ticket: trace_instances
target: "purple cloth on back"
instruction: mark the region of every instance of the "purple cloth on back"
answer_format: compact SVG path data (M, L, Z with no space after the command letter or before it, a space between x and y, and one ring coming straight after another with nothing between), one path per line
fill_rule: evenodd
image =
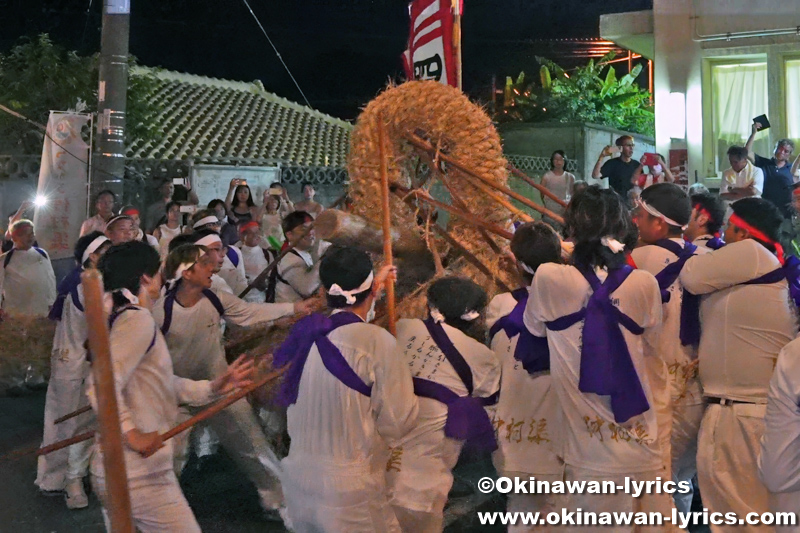
M685 241L683 247L678 243L668 239L663 239L656 242L656 245L665 249L677 256L677 260L664 267L655 277L658 282L662 297L662 303L670 302L671 294L668 289L677 279L683 267L688 259L695 255L697 248L694 244ZM680 331L679 335L682 345L698 345L700 340L700 297L687 291L683 290L680 318Z
M633 270L629 265L609 270L605 282L601 283L593 269L577 268L589 283L593 291L585 308L547 323L547 328L554 331L563 330L584 319L582 338L579 389L583 392L609 396L616 423L621 423L647 411L650 407L620 327L623 326L635 335L641 335L644 329L614 306L610 296L624 281Z
M323 363L327 370L348 387L366 396L371 396L371 390L348 364L339 350L326 336L337 327L364 321L359 317L351 312L338 312L329 317L316 313L302 319L295 324L286 340L275 353L273 361L274 367L281 367L291 363L278 394L277 401L280 405L289 406L297 401L299 386L305 364L312 346L316 343Z
M494 337L500 330L504 331L509 339L519 335L515 349L514 358L522 363L524 369L531 374L550 370L549 348L546 337L538 337L532 334L524 324L524 313L529 295L527 288L516 289L511 293L517 302L511 313L497 320L490 330L490 338Z

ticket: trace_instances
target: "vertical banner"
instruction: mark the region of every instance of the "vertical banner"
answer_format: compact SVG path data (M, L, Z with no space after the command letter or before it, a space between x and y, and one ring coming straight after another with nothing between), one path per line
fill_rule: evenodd
M458 86L458 78L453 43L454 17L450 0L415 0L409 5L410 17L410 30L407 50L403 53L404 68L408 79L435 80L447 85ZM457 9L461 14L461 4L460 0Z
M59 259L72 257L74 245L79 236L80 227L86 215L86 197L88 193L88 173L89 145L84 142L81 136L81 130L90 120L90 115L58 112L51 112L48 122L43 147L37 192L37 206L34 218L36 234L39 245L47 251L52 259Z

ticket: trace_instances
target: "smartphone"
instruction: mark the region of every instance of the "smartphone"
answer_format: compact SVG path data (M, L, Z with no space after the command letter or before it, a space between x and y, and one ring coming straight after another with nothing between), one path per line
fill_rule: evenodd
M652 169L652 167L659 164L658 157L658 155L654 153L645 153L644 156L645 160L644 165L647 166Z
M281 196L283 193L283 189L279 187L271 187L269 190L269 195L277 196Z
M191 205L184 205L179 208L181 213L186 213L193 214L198 210L197 206Z
M178 185L183 186L185 187L187 182L186 178L173 178L172 182L174 185Z
M606 150L609 155L619 154L621 151L621 147L617 146L612 146Z

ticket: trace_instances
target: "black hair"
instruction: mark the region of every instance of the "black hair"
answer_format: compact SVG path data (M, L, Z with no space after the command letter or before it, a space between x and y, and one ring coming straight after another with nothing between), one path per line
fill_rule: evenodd
M621 147L623 146L626 140L635 141L633 137L629 135L622 135L616 139L615 144L616 146Z
M95 198L94 203L98 203L97 202L101 196L106 195L110 195L116 203L117 198L116 194L111 190L109 189L105 189L100 191L95 195Z
M667 217L681 225L679 226L670 225L669 235L673 236L682 234L681 226L688 224L691 218L692 208L692 204L690 198L684 190L676 184L664 182L651 185L641 192L641 199Z
M563 158L564 162L564 166L563 168L565 172L566 170L567 162L568 162L564 151L562 150L556 150L551 154L550 161L550 170L554 170L554 159L555 155L559 155Z
M541 264L548 263L560 262L561 254L560 238L551 226L543 222L531 222L520 225L516 230L510 244L511 250L517 260L523 263L535 271ZM525 277L532 276L528 273Z
M484 289L471 280L466 278L455 276L449 276L438 279L427 290L428 307L437 309L445 318L445 323L464 332L470 329L476 322L462 319L461 316L471 311L476 311L480 313L484 310L488 302L488 298Z
M160 268L160 259L159 254L152 246L140 241L131 241L110 247L99 261L98 268L102 274L105 292L109 292L127 289L136 296L140 292L141 286L141 279L142 275L154 276ZM118 307L126 304L127 300L123 296L114 293L114 306Z
M86 267L86 264L82 263L83 254L92 242L99 237L104 236L104 233L99 231L93 231L79 238L74 249L74 257L79 265ZM108 245L111 241L105 241L98 249Z
M572 264L587 267L601 267L618 268L626 261L623 253L614 253L607 247L601 244L601 239L607 236L615 239L624 244L627 250L631 250L636 242L638 234L637 229L621 196L611 189L602 189L595 184L573 196L565 211L565 234L576 242L572 257Z
M170 250L164 264L164 275L166 279L174 279L175 273L180 265L189 261L196 262L200 257L201 252L208 250L203 246L190 243L183 243Z
M762 198L748 197L739 200L729 205L733 212L747 223L763 233L773 241L779 241L780 235L780 227L784 219L777 207L769 201ZM775 252L775 247L771 244L765 242L752 236L753 238L765 246L771 251Z
M170 253L179 246L189 244L194 244L194 235L180 234L171 239L168 245L168 253Z
M586 189L589 185L585 180L575 180L573 183L573 192L572 196L573 196L582 191Z
M308 181L302 181L300 185L300 189L301 193L304 192L305 187L308 186L313 187L311 188L316 189L315 185L312 183Z
M173 201L168 202L165 207L165 212L168 213L171 208L175 206L181 207L179 206L182 205L178 202L173 200Z
M285 189L285 187L282 182L278 181L274 182L272 182L269 187L269 188L278 187Z
M231 204L231 209L234 209L238 204L238 200L237 198L239 190L243 188L247 189L248 193L248 198L246 202L247 208L255 206L251 189L250 189L249 185L245 184L241 184L236 187L233 198Z
M748 151L746 147L738 146L730 146L727 151L728 156L740 161L748 158Z
M700 208L697 210L704 210L708 213L709 219L706 225L706 231L711 234L715 234L720 231L724 221L725 208L721 200L716 196L709 193L694 194L690 197L693 208Z
M207 204L207 209L214 210L216 206L220 204L224 207L226 208L225 203L222 199L216 198L217 199L213 199Z
M351 290L360 286L373 270L373 263L367 253L352 247L331 246L323 256L320 262L319 274L322 284L327 292L334 283L344 290ZM365 301L371 293L371 287L355 295L356 299L355 303L348 304L344 296L334 296L326 293L327 305L332 308L342 308L352 305L358 305Z
M313 220L310 214L304 211L293 211L285 216L282 221L282 228L285 234L302 225Z

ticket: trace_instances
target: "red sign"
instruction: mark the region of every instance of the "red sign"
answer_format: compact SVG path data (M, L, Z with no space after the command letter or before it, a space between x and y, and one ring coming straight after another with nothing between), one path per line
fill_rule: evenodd
M410 31L407 50L403 54L404 65L407 79L434 80L457 87L456 59L453 48L453 35L454 15L450 0L415 0L409 5L410 17ZM461 0L455 8L461 13Z

